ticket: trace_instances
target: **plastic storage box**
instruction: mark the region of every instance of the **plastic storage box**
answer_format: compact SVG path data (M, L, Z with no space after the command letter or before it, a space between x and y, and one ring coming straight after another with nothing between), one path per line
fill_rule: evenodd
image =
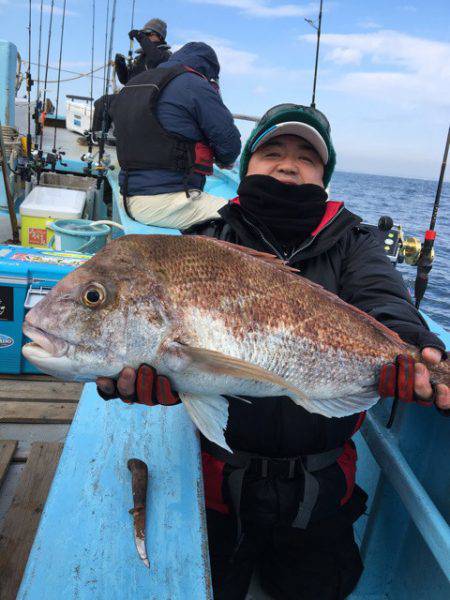
M47 248L53 234L47 227L47 223L60 219L78 219L82 217L86 199L86 191L67 189L55 187L48 187L39 185L32 189L20 206L21 224L21 246L40 248Z
M49 250L0 245L0 373L16 374L23 373L40 373L21 354L22 345L29 341L22 333L22 325L26 312L41 300L57 282L75 268L90 258L91 255L72 252L60 252Z
M71 131L81 134L90 129L91 125L91 111L90 98L84 98L70 97L66 102L66 128Z

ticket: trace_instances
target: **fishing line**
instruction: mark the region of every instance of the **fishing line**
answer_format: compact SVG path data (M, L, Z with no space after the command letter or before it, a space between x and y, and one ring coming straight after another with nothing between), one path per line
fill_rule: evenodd
M92 33L91 56L91 66L90 89L90 113L89 142L88 149L89 153L92 153L93 145L93 133L92 129L93 125L93 96L94 62L94 51L95 29L95 0L92 0Z
M45 114L46 103L48 72L49 60L50 48L52 31L52 27L54 7L54 0L51 0L50 19L49 25L48 42L47 49L46 64L44 86L44 91L43 96L42 107ZM40 137L39 150L42 151L43 139L43 131L44 127L42 126L40 133Z
M64 0L63 6L63 10L61 32L60 46L59 57L58 69L57 92L56 100L55 117L55 122L53 142L53 147L52 152L56 153L57 124L57 120L59 104L60 85L61 73L62 51L63 47L64 31L65 26L66 6L66 0Z

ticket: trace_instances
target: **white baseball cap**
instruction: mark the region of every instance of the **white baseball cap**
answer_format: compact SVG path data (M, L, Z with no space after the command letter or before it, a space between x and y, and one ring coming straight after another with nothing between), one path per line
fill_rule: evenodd
M304 139L309 142L319 155L324 165L328 165L329 155L326 143L318 131L314 128L307 124L296 121L290 121L276 124L266 130L255 140L250 149L250 153L254 153L257 149L270 140L281 135L293 135Z

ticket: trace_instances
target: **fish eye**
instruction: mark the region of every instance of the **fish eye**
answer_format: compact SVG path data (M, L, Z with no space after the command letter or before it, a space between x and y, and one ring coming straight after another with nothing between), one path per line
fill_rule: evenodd
M101 306L105 302L107 295L106 290L103 285L98 283L94 283L87 286L84 290L81 297L82 301L84 305L90 308L97 308Z

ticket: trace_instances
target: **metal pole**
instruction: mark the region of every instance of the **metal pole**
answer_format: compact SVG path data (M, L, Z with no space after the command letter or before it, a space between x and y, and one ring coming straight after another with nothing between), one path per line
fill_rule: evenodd
M311 107L315 108L316 82L317 84L318 61L319 57L320 39L321 33L322 11L323 0L320 0L320 4L319 17L317 31L317 41L316 48L315 67L314 74L313 89Z

